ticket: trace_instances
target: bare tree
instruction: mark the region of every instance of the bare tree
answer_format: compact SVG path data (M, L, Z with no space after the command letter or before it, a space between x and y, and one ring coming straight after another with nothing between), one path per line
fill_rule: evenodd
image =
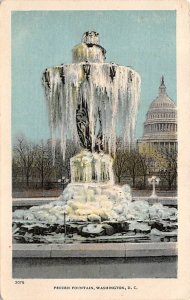
M160 176L162 176L166 181L168 185L168 189L171 190L173 185L177 178L177 150L173 149L170 149L167 147L160 149L161 158L162 158L159 163L160 172Z
M13 149L13 172L20 169L22 174L26 181L27 186L29 186L29 180L31 176L33 167L34 165L34 158L35 156L34 145L28 141L23 137L18 137L15 145Z
M119 183L120 183L123 176L128 175L132 180L133 187L135 187L136 183L136 177L140 175L144 175L144 186L146 182L147 166L145 159L133 146L129 151L129 149L125 149L121 139L117 139L117 148L116 155L114 160L113 169L114 167L114 172L117 178Z
M127 161L127 170L129 174L132 179L132 186L135 187L136 183L136 177L140 175L141 168L141 164L140 155L138 151L134 149L135 150L131 150L129 153Z
M36 172L34 173L37 173L40 179L41 183L41 187L45 186L44 185L45 180L49 180L53 170L53 163L52 159L51 148L49 144L48 143L44 143L43 139L40 143L41 144L36 145L35 150L35 162L34 164Z
M126 150L118 149L116 152L116 157L115 155L113 166L114 172L117 178L118 182L119 183L120 183L122 178L125 174L127 169L127 161L129 156L129 152Z
M55 154L55 170L57 178L61 178L63 176L67 177L69 180L71 175L70 172L70 159L78 153L79 153L80 149L80 146L70 140L67 140L66 145L65 157L63 161L63 155L61 149L60 141L57 141L56 145Z
M139 150L140 153L143 158L143 161L141 158L142 166L141 173L144 173L144 178L146 175L146 170L151 173L161 174L160 175L160 177L166 181L168 186L168 189L171 189L174 184L175 182L176 184L177 172L177 150L173 148L169 148L169 146L161 147L157 147L146 145L142 145L142 146ZM143 162L144 159L144 164Z
M150 169L149 167L150 159L147 155L139 153L139 160L140 168L139 172L141 176L142 174L143 180L143 187L146 188L146 178L149 173Z

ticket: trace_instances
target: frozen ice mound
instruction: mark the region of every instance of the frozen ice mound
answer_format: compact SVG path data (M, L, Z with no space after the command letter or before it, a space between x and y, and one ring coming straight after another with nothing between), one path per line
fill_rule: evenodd
M132 200L131 196L130 187L126 186L121 187L114 185L103 185L99 184L98 186L94 184L69 184L60 197L59 201L63 200L65 204L65 210L68 216L67 218L71 221L77 219L77 215L81 220L81 216L86 216L88 221L95 221L108 220L112 219L119 220L123 214L127 209L127 203Z
M16 210L13 214L13 219L17 220L40 221L48 223L56 223L63 222L65 213L67 216L67 221L97 222L108 221L108 220L121 222L126 221L139 221L141 222L149 220L168 220L175 221L177 218L177 209L164 206L160 203L158 203L151 205L146 201L140 200L136 201L132 201L130 186L126 185L122 186L113 185L79 184L74 184L70 183L66 188L58 200L44 205L32 207L28 210Z

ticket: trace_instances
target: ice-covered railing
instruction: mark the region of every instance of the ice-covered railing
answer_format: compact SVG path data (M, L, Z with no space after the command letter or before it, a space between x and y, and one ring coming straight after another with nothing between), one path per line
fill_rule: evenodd
M140 90L140 75L131 68L109 63L93 63L83 62L58 66L47 69L43 75L43 83L45 90L49 111L49 118L52 136L52 140L55 140L55 131L60 128L62 150L64 159L67 138L77 142L79 141L76 118L76 112L79 104L83 101L86 103L88 113L89 129L89 134L91 138L91 151L94 151L97 135L97 128L101 125L97 122L101 121L102 140L104 151L114 155L116 150L116 137L119 136L122 138L124 145L129 147L133 144L136 120L139 102Z

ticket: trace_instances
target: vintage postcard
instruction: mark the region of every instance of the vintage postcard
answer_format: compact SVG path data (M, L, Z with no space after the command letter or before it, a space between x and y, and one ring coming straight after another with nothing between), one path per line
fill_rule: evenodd
M0 157L1 161L1 294L2 300L51 299L130 299L185 300L190 298L190 261L189 257L190 243L190 229L189 179L190 169L189 154L190 150L189 139L190 117L189 103L190 87L190 7L188 1L143 1L22 1L5 0L0 3L1 41L0 67L1 131Z

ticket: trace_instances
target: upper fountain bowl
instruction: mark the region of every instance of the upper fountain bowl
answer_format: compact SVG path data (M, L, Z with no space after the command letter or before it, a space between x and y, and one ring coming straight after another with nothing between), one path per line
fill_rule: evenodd
M90 32L85 32L83 35L82 39L82 43L79 44L74 47L72 51L73 55L73 63L79 63L89 61L87 62L94 63L104 63L106 58L105 56L106 52L106 51L103 47L99 45L99 33L98 33L94 31Z

